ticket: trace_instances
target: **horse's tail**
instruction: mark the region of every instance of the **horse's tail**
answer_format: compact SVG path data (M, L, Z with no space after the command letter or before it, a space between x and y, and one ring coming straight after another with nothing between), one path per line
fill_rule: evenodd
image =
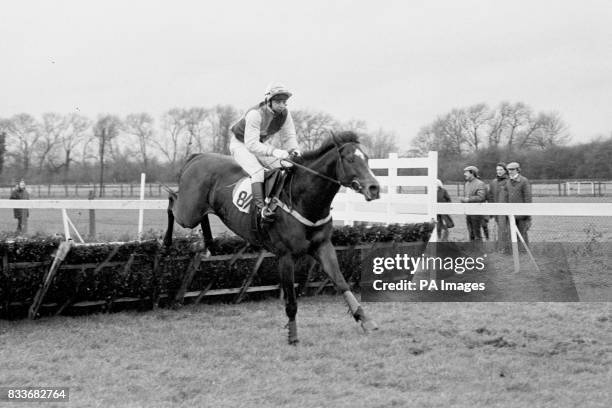
M175 191L168 186L164 184L162 184L162 186L169 196L169 199L174 200L176 200L178 196L178 191Z

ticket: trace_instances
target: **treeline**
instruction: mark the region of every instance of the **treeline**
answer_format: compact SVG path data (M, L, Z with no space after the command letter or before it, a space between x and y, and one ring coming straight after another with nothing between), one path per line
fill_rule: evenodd
M444 181L463 181L463 168L469 165L476 165L481 171L484 178L493 178L495 174L495 165L499 162L518 161L521 165L523 174L532 179L612 179L612 135L608 138L569 146L570 135L565 124L557 112L536 112L523 102L514 103L502 102L496 108L491 108L485 104L479 104L464 108L459 108L440 116L422 128L413 140L411 154L418 155L430 150L439 151L439 178Z
M139 181L141 172L145 172L149 182L173 182L185 159L195 152L216 152L229 155L230 128L240 117L242 112L229 105L217 105L212 107L173 108L165 112L158 119L145 112L129 114L123 117L111 114L99 115L95 120L78 113L65 114L45 113L39 118L25 112L0 120L0 182L6 185L24 177L28 183L77 183L128 182ZM325 112L304 110L291 110L302 150L311 150L320 144L329 134L329 130L341 129L357 131L361 136L361 140L373 157L383 157L398 150L395 134L381 129L370 131L364 121L354 120L343 123Z
M65 114L45 113L39 119L25 112L0 120L0 183L8 185L23 177L29 183L104 183L137 182L144 171L149 182L173 182L184 160L194 152L218 152L227 155L231 134L230 127L243 113L231 105L216 105L211 107L172 108L157 118L144 112L122 116L107 114L92 119L78 113ZM560 115L554 112L537 112L524 103L503 102L494 108L481 104L455 109L438 117L419 131L408 150L400 150L394 133L382 129L370 130L364 121L356 120L341 122L326 112L305 110L291 110L302 150L310 150L318 146L331 130L337 129L357 131L372 158L384 158L391 152L398 152L403 156L420 156L431 150L439 151L439 176L444 181L462 181L462 169L469 164L477 165L487 178L493 177L497 161L519 161L526 176L533 179L562 179L597 178L612 179L612 137L577 145L568 145L570 135Z

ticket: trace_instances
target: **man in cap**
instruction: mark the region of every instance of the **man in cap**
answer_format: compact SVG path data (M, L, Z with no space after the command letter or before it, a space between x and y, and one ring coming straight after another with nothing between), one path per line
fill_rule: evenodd
M301 155L298 146L295 127L291 114L287 109L287 100L293 95L286 87L280 84L270 84L266 90L264 96L264 101L248 109L245 113L231 128L233 136L230 142L229 148L233 157L249 175L251 179L253 202L263 221L272 221L274 214L264 202L264 168L281 167L281 160L289 158L298 159ZM276 145L284 144L283 149L277 148L271 144L273 136L276 140ZM292 166L289 162L283 161L282 166Z
M17 234L27 234L28 224L29 210L26 208L13 208L14 216L17 220ZM26 188L26 183L22 178L16 185L14 189L12 190L10 195L10 199L23 200L29 200L29 193Z
M521 175L520 163L512 162L507 165L507 169L509 174L509 180L506 184L508 192L508 203L532 203L532 198L531 187L528 179ZM526 244L528 244L528 235L527 231L531 228L531 217L527 215L516 215L516 221L517 227Z
M464 196L460 201L464 203L477 203L484 202L486 198L486 184L479 179L479 172L477 167L473 166L467 166L464 170L464 177L466 181L464 191ZM483 220L483 215L467 215L466 220L469 236L471 241L482 241L481 228Z

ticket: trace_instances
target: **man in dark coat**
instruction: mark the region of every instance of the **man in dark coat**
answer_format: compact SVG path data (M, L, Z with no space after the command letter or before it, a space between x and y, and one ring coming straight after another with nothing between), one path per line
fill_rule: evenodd
M23 234L27 233L27 228L29 213L29 209L19 208L13 208L14 216L17 220L17 234ZM9 199L25 200L29 200L29 193L26 188L25 180L21 180L12 191Z
M448 229L454 227L454 223L452 219L449 215L445 214L437 214L437 229L438 239L444 241L448 241L449 233ZM444 187L443 183L438 178L437 183L437 202L451 202L450 196L448 192Z
M486 197L486 184L480 180L479 175L478 168L474 166L469 166L464 169L465 185L464 196L460 201L464 203L480 203L485 201ZM482 215L467 215L466 219L469 235L471 241L482 241L481 229L483 217Z
M509 180L506 185L508 190L508 203L532 203L532 198L531 187L528 179L521 175L520 163L514 162L507 164L507 168L509 173ZM526 244L529 244L527 231L530 229L532 223L530 215L516 215L516 221L517 227Z
M507 187L508 179L508 172L505 163L501 162L496 164L496 178L490 182L486 200L491 203L508 203L508 191ZM504 215L498 215L494 217L496 221L498 234L497 249L502 252L509 252L509 244L510 240L509 231L508 217Z

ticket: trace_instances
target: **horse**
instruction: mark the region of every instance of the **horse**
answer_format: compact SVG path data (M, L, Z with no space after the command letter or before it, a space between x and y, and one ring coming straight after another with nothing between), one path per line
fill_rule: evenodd
M298 344L296 316L297 304L294 280L294 265L299 258L308 255L317 260L336 288L342 293L352 315L366 333L378 329L374 320L367 315L352 293L340 270L335 250L330 240L332 232L331 203L341 186L353 189L364 196L366 201L378 199L380 187L374 175L368 166L368 155L361 149L357 134L349 131L331 135L317 149L303 153L300 164L294 163L279 194L274 222L266 227L263 234L253 228L252 217L256 217L255 211L244 212L233 202L233 188L240 179L248 178L248 174L231 157L214 153L201 153L193 155L187 160L179 174L178 192L169 192L168 225L163 243L167 247L171 246L174 221L186 228L193 228L201 224L205 248L213 244L208 214L216 214L228 228L254 246L263 247L278 257L281 285L284 294L289 344ZM242 204L249 202L242 197Z

